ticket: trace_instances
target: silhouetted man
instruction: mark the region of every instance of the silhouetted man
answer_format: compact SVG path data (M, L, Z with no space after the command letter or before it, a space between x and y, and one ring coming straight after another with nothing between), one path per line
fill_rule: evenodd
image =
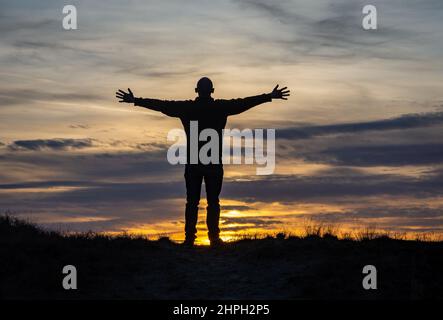
M213 84L209 78L203 77L198 82L195 91L199 95L195 100L171 101L143 98L136 98L128 87L128 93L121 90L116 91L116 97L122 102L131 103L135 105L162 112L166 115L179 118L183 124L187 137L187 163L185 169L185 177L187 193L187 200L185 214L185 245L193 246L196 236L196 228L201 190L203 179L205 183L207 199L207 220L208 236L212 247L221 244L219 224L220 211L219 196L221 191L223 178L222 147L223 130L226 124L228 116L239 114L257 105L277 99L287 100L289 92L286 87L279 89L277 85L271 93L248 97L243 99L221 100L215 100L210 96L214 91ZM198 121L198 137L202 130L209 128L217 131L219 139L219 145L217 159L217 163L202 164L199 158L196 164L191 164L190 143L190 121ZM197 159L201 147L206 141L199 141Z

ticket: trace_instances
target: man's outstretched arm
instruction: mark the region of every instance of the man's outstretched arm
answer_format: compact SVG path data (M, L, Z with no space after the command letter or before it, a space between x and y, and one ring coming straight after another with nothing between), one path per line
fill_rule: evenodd
M184 108L185 101L171 101L155 99L143 98L139 98L135 97L129 87L127 92L123 92L125 91L119 89L116 93L116 98L120 99L119 103L132 103L136 106L142 107L161 112L169 116L180 116L180 113L184 112Z
M226 103L226 108L228 115L234 115L239 114L252 108L258 105L266 102L270 102L274 99L280 99L287 100L287 98L290 94L290 91L285 87L280 89L278 84L271 93L254 96L239 99L227 100Z

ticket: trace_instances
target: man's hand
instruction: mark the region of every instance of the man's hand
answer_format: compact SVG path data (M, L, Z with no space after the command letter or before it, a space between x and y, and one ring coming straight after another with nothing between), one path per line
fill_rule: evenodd
M290 94L290 91L286 88L288 87L284 87L280 89L279 90L279 85L276 85L276 86L270 94L271 98L274 99L280 99L287 100L287 98Z
M128 87L128 93L124 92L124 91L119 89L116 93L116 98L120 99L119 103L134 103L134 96L131 90Z

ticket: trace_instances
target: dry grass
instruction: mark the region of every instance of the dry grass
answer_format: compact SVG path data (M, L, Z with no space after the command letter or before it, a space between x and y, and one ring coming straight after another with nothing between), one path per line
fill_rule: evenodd
M443 243L427 242L430 238L422 237L412 241L401 241L403 235L378 231L373 227L353 232L342 233L338 227L324 224L311 224L306 226L303 234L297 235L281 232L270 235L262 234L243 235L234 241L218 248L199 246L192 249L184 248L164 237L155 241L143 237L124 234L118 236L93 233L66 234L44 231L24 221L10 217L0 217L0 261L8 261L0 264L0 298L4 298L111 299L127 298L138 299L331 299L347 298L356 299L411 298L442 297L443 276L440 271L443 267ZM387 282L383 282L383 289L374 293L367 292L361 289L361 267L369 263L375 264ZM81 289L74 292L61 290L61 269L66 263L77 266L81 276Z

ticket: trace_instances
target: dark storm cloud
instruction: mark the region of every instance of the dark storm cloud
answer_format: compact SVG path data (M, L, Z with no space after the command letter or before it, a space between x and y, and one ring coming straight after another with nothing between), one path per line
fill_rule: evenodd
M358 133L370 131L403 130L423 127L427 127L435 125L443 124L443 112L430 112L432 113L406 114L395 118L372 121L326 125L317 125L298 127L277 129L276 132L277 138L297 140L298 139L306 139L317 136L350 133Z
M43 150L59 150L76 149L80 149L90 147L93 145L92 139L87 138L83 139L74 139L57 138L53 139L47 139L25 140L17 140L7 146L9 149L14 151L25 150L32 150L36 151Z

